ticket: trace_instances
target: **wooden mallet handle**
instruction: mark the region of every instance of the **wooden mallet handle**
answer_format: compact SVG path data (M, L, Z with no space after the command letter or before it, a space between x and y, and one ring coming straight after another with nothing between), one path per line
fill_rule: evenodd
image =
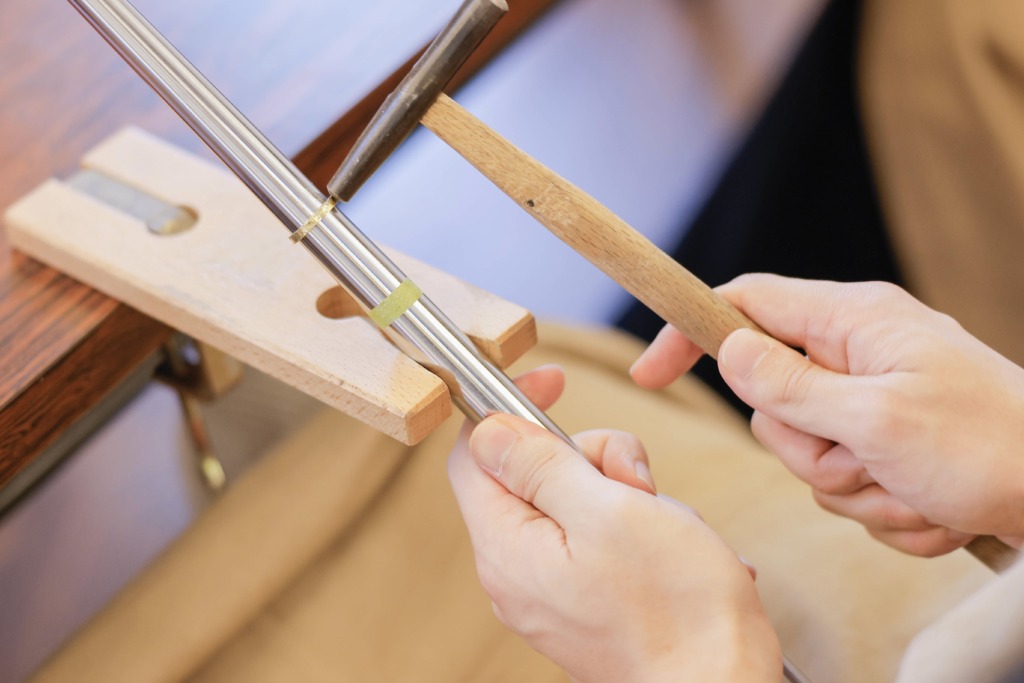
M716 358L721 344L730 333L742 327L761 329L726 300L600 203L514 146L446 95L442 94L422 118L422 123L451 147L555 235L590 261L670 324L683 333L709 355ZM969 543L966 549L995 572L1004 569L1016 560L1017 552L994 537L982 536Z
M978 536L964 547L977 559L995 572L1000 573L1010 567L1019 558L1019 551L1006 544L994 536Z
M717 357L722 342L733 331L742 327L760 329L726 300L600 203L511 144L443 93L422 119L422 123L448 144L555 235L617 282L666 321L682 332L710 356Z

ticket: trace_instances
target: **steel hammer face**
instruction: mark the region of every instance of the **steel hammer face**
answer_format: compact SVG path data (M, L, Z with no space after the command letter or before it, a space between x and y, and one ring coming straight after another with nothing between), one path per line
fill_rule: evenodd
M423 116L466 60L508 10L507 0L465 0L453 18L435 39L395 90L386 99L328 184L327 189L331 195L343 201L349 201L366 181L413 131Z

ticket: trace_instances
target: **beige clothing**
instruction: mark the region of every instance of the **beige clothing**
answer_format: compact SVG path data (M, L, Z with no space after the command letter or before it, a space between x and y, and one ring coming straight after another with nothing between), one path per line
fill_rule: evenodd
M312 419L289 443L258 465L150 569L132 584L36 677L35 683L90 681L143 683L166 681L273 683L316 682L564 681L564 675L499 625L476 579L471 549L446 479L444 461L459 424L453 420L419 447L407 449L338 414L326 411ZM744 424L696 381L680 381L663 393L638 389L625 374L642 345L615 333L542 327L541 346L530 353L521 367L556 361L566 368L569 387L551 415L570 432L596 427L626 428L643 436L661 490L697 507L708 522L759 569L758 586L788 654L817 683L892 682L902 651L913 634L990 579L992 574L964 552L931 561L904 556L871 540L858 525L817 509L806 488L755 443Z
M1024 4L1018 0L876 0L867 3L863 26L861 58L861 93L870 149L884 210L900 263L913 292L930 305L952 315L971 332L1019 364L1024 364L1024 73Z
M1018 671L1024 656L1024 564L1020 562L996 579L990 582L914 639L902 663L898 683L933 683L996 682Z
M876 0L868 3L863 26L861 86L866 127L882 200L899 258L914 293L934 307L952 315L971 332L1019 364L1024 364L1024 53L1024 4L1017 0ZM937 683L996 680L1024 658L1024 627L1020 607L1024 592L1024 564L1018 566L917 637L901 672L900 683Z

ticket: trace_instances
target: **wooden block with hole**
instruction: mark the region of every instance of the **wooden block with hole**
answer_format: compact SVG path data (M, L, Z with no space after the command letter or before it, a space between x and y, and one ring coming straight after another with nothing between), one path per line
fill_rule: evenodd
M5 213L6 230L14 247L155 318L297 388L407 444L419 442L453 412L445 383L397 350L359 311L358 306L304 248L293 245L277 219L232 174L135 129L127 129L106 140L83 158L82 168L134 189L189 218L190 227L157 232L142 219L101 199L103 192L82 190L67 182L47 180ZM536 326L526 310L392 250L386 251L496 364L505 368L536 342Z

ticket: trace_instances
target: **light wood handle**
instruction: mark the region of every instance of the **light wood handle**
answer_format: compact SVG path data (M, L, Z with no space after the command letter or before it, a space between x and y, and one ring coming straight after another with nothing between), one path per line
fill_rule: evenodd
M761 329L717 293L600 203L514 146L443 93L422 118L422 123L450 146L555 235L599 268L711 356L716 357L723 341L731 332L742 327ZM994 571L1001 571L1014 562L1019 553L994 537L982 536L968 544L967 550Z
M994 571L999 573L1010 567L1018 558L1020 552L993 536L979 536L964 547L969 552L977 559Z
M424 116L421 122L462 156L555 235L599 268L666 321L682 332L708 354L715 358L724 339L733 331L742 327L760 329L727 301L603 205L514 146L445 95L441 95Z

